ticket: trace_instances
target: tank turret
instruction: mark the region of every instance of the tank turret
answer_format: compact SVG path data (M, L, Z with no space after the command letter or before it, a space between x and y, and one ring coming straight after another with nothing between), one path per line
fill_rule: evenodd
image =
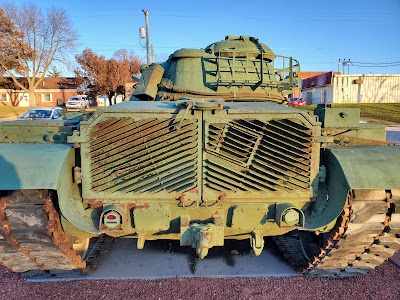
M259 42L257 38L244 36L227 36L225 40L211 44L204 49L181 49L172 54L165 63L148 65L142 68L142 76L139 82L131 100L177 100L184 97L188 98L223 98L227 101L269 101L286 104L286 96L299 89L300 75L300 65L296 60L290 57L275 55L269 47Z

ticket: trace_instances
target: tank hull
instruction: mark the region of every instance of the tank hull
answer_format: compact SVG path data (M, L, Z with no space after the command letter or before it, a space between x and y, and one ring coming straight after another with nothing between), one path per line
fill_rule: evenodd
M188 49L177 50L165 63L142 66L142 74L131 100L64 121L7 122L0 125L0 235L0 261L15 272L46 272L51 275L60 272L93 269L114 238L134 238L139 249L145 248L145 241L161 239L179 240L182 247L193 248L200 259L205 259L210 248L224 245L225 241L247 239L254 255L260 255L264 247L264 237L272 237L284 257L299 271L309 275L328 276L344 276L365 273L399 250L400 148L385 142L384 126L359 123L359 108L318 106L314 112L286 107L287 96L299 88L300 65L291 57L278 56L255 38L228 36L226 40L200 50Z

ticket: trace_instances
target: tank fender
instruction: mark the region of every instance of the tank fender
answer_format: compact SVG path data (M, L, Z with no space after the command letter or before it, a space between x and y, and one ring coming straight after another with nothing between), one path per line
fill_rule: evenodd
M82 230L92 233L99 234L99 229L95 226L95 222L98 218L97 213L93 210L85 210L82 206L82 199L77 185L73 183L73 179L72 175L75 162L75 151L70 145L62 144L0 144L0 190L39 189L49 189L57 191L59 203L59 207L63 217L75 226Z
M65 172L66 162L73 157L73 150L70 146L63 144L0 144L0 190L7 190L30 189L52 189L57 190L62 182L62 176Z
M388 146L364 146L360 147L352 147L326 148L323 161L326 167L326 180L328 193L326 206L323 211L310 217L306 218L305 230L316 230L324 227L332 222L339 216L343 209L346 198L350 190L355 190L359 189L366 190L379 190L400 189L400 147Z
M341 167L348 184L351 189L400 189L400 147L392 146L364 146L362 147L344 147L327 149L328 159L335 157Z

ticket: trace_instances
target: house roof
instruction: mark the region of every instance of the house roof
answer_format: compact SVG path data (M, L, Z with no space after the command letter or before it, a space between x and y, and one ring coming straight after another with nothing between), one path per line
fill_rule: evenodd
M332 83L332 81L333 75L339 73L337 72L330 71L325 73L310 77L302 80L302 89L306 89L311 88L325 86Z
M80 80L74 77L45 77L36 89L77 89L81 83ZM13 89L18 90L20 89L13 81L10 77L4 77L0 79L0 89ZM21 78L18 78L18 80L23 86L28 87L28 83L26 78Z
M326 71L301 71L301 79L303 79L303 80L308 78L320 75L326 73Z

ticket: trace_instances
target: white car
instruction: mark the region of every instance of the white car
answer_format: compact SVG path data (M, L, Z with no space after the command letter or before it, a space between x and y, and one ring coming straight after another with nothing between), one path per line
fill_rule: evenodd
M66 106L67 110L79 110L87 108L89 108L89 101L85 95L77 95L79 96L74 96L69 99L66 103Z
M62 120L62 108L58 107L41 107L37 108L32 108L28 110L18 118L21 120L32 120L36 119L55 120Z

